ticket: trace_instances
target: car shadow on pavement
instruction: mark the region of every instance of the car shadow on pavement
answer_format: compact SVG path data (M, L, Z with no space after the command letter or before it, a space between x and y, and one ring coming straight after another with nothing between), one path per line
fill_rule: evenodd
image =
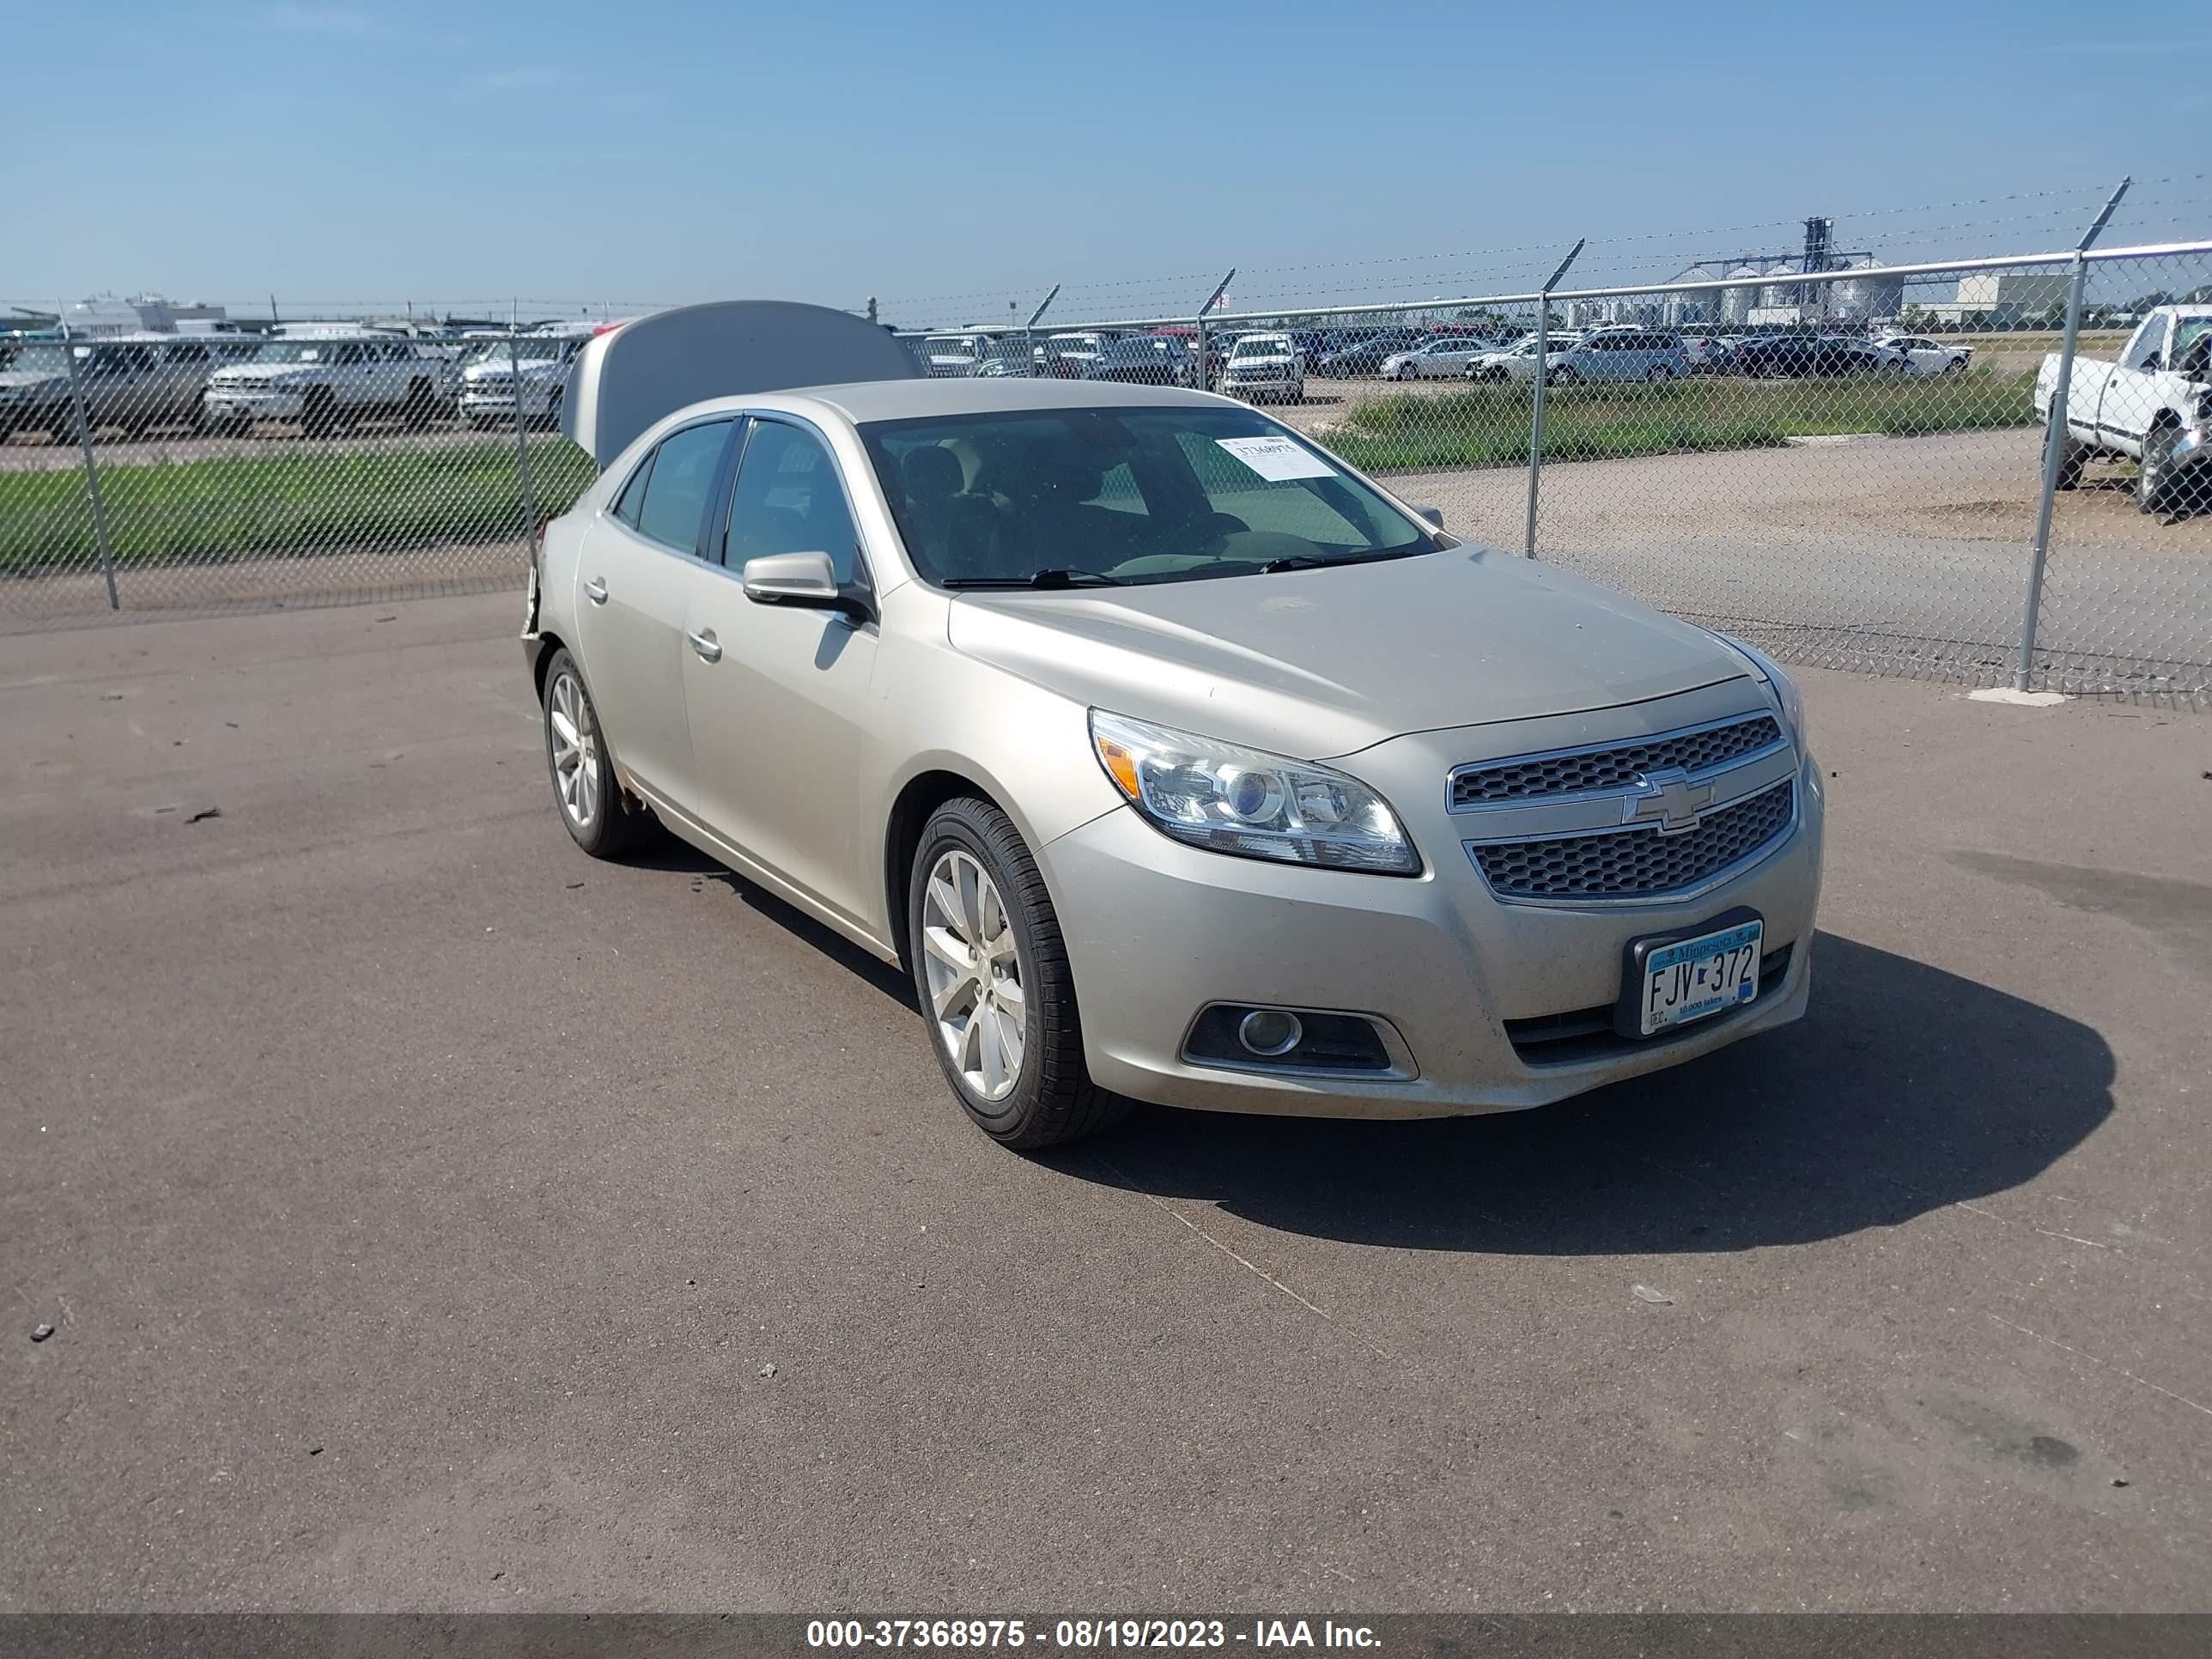
M2003 1190L2031 1179L2091 1134L2111 1113L2114 1056L2096 1030L2051 1010L1911 959L1826 933L1815 942L1813 1006L1805 1020L1683 1066L1537 1111L1413 1122L1286 1120L1155 1109L1141 1113L1125 1133L1072 1146L1048 1160L1070 1175L1167 1199L1203 1202L1265 1226L1346 1242L1419 1249L1566 1255L1730 1250L1832 1238Z
M911 1012L919 1012L912 982L905 973L657 825L644 844L623 860L630 867L693 876L695 890L709 884L726 889L757 914L867 982Z

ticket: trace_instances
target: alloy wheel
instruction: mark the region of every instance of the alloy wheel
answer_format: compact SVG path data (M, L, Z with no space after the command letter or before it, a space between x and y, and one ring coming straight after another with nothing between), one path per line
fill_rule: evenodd
M998 888L978 859L962 848L943 853L933 867L924 891L921 941L932 1018L956 1069L980 1099L995 1103L1012 1094L1021 1076L1026 1006L1014 930Z
M588 830L599 810L601 757L595 723L590 715L587 699L576 677L565 671L556 676L548 692L548 725L556 787L563 811L577 830Z

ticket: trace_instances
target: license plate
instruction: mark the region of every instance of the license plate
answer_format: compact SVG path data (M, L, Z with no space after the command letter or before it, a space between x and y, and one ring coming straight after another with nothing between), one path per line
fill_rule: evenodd
M1754 920L1721 931L1664 945L1644 957L1638 1004L1640 1033L1646 1036L1717 1014L1754 1000L1758 994L1763 922Z

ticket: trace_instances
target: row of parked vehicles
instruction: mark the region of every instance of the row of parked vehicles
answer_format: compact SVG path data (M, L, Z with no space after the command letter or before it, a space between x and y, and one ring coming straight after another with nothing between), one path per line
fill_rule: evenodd
M927 374L938 378L1017 376L1129 381L1212 389L1256 399L1303 399L1307 376L1334 380L1370 376L1401 381L1443 377L1497 383L1532 380L1539 371L1537 336L1504 337L1471 327L1208 332L1202 375L1193 329L1182 326L1149 332L1071 331L1043 337L962 332L926 337L915 346ZM1548 384L1629 380L1658 381L1698 374L1738 374L1753 378L1808 378L1869 374L1928 375L1962 372L1972 362L1972 345L1899 333L1868 337L1819 334L1690 335L1626 325L1547 333L1541 366Z
M1394 381L1449 377L1497 384L1533 381L1541 367L1547 384L1627 380L1659 382L1698 374L1735 374L1753 378L1807 378L1868 374L1924 375L1960 372L1969 366L1974 348L1900 335L1871 337L1796 333L1743 336L1692 336L1622 325L1590 331L1548 331L1540 342L1533 331L1505 343L1455 334L1432 336L1380 356L1373 371ZM1324 359L1324 373L1335 374L1344 364L1341 359Z
M396 420L414 429L448 418L477 428L556 421L569 362L592 330L568 327L533 330L512 339L502 331L439 340L348 328L293 326L270 337L222 332L131 335L84 340L36 339L0 343L0 442L20 432L45 432L54 442L73 439L80 399L93 435L112 430L133 438L165 427L243 436L277 422L312 436L328 434L371 419Z

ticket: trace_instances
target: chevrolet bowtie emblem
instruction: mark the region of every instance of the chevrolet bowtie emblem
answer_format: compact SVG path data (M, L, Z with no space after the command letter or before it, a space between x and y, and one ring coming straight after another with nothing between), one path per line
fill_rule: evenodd
M1716 794L1711 784L1691 785L1683 771L1674 770L1640 776L1624 803L1623 823L1632 824L1656 823L1662 834L1683 833L1696 827L1705 810L1711 806Z

